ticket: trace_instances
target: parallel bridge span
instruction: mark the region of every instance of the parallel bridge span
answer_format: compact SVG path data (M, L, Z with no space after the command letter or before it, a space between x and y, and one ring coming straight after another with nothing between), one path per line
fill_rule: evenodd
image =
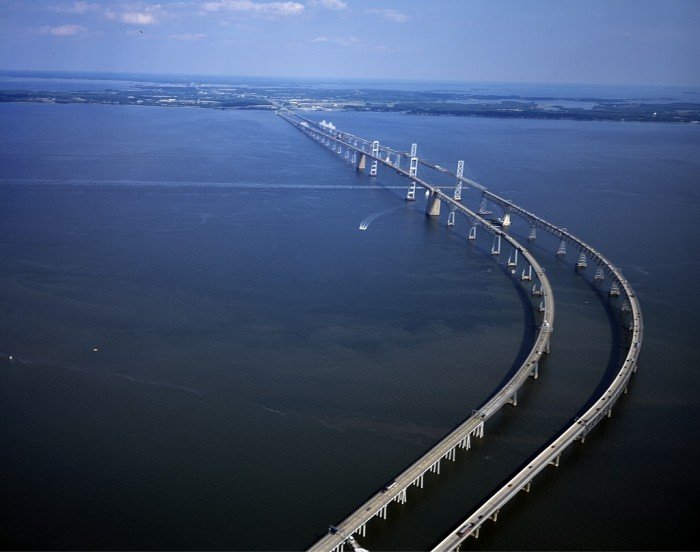
M308 550L314 552L340 550L352 534L366 535L366 523L376 516L386 518L388 505L392 502L406 503L407 489L413 485L423 487L425 474L429 472L440 474L440 464L443 459L455 460L457 448L470 449L471 437L484 437L484 423L506 404L517 405L517 392L529 377L537 378L542 356L549 351L550 339L554 321L554 301L550 283L542 268L533 256L513 238L476 213L410 172L405 171L377 153L366 152L368 142L364 140L365 149L348 135L341 136L287 113L278 112L280 116L313 138L333 147L343 147L390 167L428 191L432 201L442 201L450 205L457 212L467 217L473 226L479 225L495 237L500 247L501 240L511 245L528 264L522 275L523 281L531 281L534 275L539 283L532 281L534 294L541 295L542 299L539 310L543 313L537 336L531 350L518 370L478 408L473 411L472 415L394 479L390 485L374 495Z
M454 199L417 177L416 169L418 164L455 177L460 185L464 183L481 191L483 197L504 209L506 213L515 213L531 225L530 240L535 238L535 228L541 228L561 240L558 254L566 254L566 243L580 250L577 268L586 268L588 258L597 265L595 280L602 280L605 274L612 279L610 295L624 294L625 300L621 310L629 312L630 347L619 371L609 386L587 410L532 458L498 490L434 547L433 552L459 550L461 543L471 536L478 537L481 525L488 519L496 520L499 510L521 490L529 491L532 479L548 465L559 466L560 454L576 440L583 442L587 434L605 417L610 417L615 403L626 390L632 374L636 372L643 334L643 322L639 302L631 286L618 269L598 251L569 232L543 219L508 200L493 193L480 184L462 176L463 163L458 164L457 174L417 157L415 143L410 154L333 129L322 128L316 123L297 115L297 120L281 114L284 118L317 140L330 144L346 147L346 151L359 152L394 169L429 191L428 210L434 201L445 201L453 211L462 213L471 221L470 239L477 224L498 238L499 252L501 236L534 267L542 286L541 292L546 299L543 304L552 308L550 314L547 308L533 352L537 349L539 340L551 330L545 322L553 320L553 300L549 284L534 258L514 240L474 212L461 205L456 193ZM422 461L432 459L431 452L442 452L450 437L473 421L478 422L480 413L486 419L508 401L515 403L515 394L510 396L512 380L524 374L522 381L534 373L523 370L524 364L513 379L504 386L471 417L401 475L393 489L398 489L374 515L386 516L386 504L392 500L405 502L407 485L399 487L399 480ZM339 532L323 538L309 550L340 550L349 536L346 531L352 527L354 516L361 512L361 507L338 527ZM402 158L411 158L411 171L407 172L400 167ZM483 421L475 430L467 433L467 441L472 434L483 434ZM498 396L507 398L500 406L492 402ZM369 513L373 510L372 502L378 494L365 504ZM363 535L366 521L356 531ZM424 483L422 474L415 482ZM443 457L455 459L449 452ZM408 199L412 199L410 189Z

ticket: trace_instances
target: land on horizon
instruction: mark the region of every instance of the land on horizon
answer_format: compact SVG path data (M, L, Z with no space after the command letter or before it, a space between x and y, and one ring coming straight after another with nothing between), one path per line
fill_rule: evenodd
M75 72L0 71L0 78L4 80L0 96L0 102L79 103L235 109L276 109L280 107L306 111L322 111L341 110L397 112L411 114L519 118L695 123L700 122L700 93L690 87L675 87L678 92L665 95L660 87L655 95L646 94L610 96L611 85L581 85L585 92L577 95L575 85L562 85L558 94L511 93L511 87L528 88L527 83L456 83L421 81L375 81L371 84L366 81L351 79L329 79L319 86L320 79L300 79L296 80L253 77L215 77L199 78L189 75L114 74L106 73ZM74 80L76 86L57 89L51 84L55 79ZM105 81L105 87L81 86L83 80ZM555 89L557 85L532 83L531 89L541 86L545 91ZM21 79L32 79L36 83L31 88L24 86ZM597 88L608 93L590 95ZM636 88L623 85L628 91Z

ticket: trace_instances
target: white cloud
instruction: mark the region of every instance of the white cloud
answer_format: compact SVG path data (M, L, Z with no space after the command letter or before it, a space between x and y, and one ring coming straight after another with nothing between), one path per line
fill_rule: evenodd
M319 6L328 9L339 10L343 10L347 8L347 3L342 0L309 0L309 5L314 6Z
M149 25L157 23L157 18L153 15L148 13L136 12L123 12L116 17L123 22L128 24L139 25Z
M320 36L313 39L312 42L317 43L326 42L330 39L328 37L324 36Z
M202 6L203 10L209 12L227 11L234 12L244 12L264 15L283 16L288 16L301 14L304 10L305 6L298 2L289 1L279 2L255 2L251 0L219 0L205 2Z
M54 27L46 26L39 29L39 34L56 36L59 37L66 37L75 36L80 34L86 31L86 29L80 25L70 24L63 25Z
M365 10L367 14L378 15L387 20L399 23L403 23L407 22L410 18L407 14L391 9L369 9Z
M98 9L98 4L92 3L85 1L74 1L74 2L65 4L61 4L54 6L48 7L52 11L63 13L84 14L90 11Z
M170 35L170 38L174 40L187 41L194 41L201 40L205 39L207 35L204 33L185 33L183 34L176 34Z

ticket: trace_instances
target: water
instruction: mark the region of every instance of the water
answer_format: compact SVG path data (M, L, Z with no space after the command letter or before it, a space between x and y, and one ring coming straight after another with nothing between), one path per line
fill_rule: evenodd
M490 239L469 247L463 220L452 231L422 215L423 201L405 204L402 180L385 170L368 190L369 180L272 113L114 106L7 104L0 106L0 260L2 284L0 311L2 534L7 548L296 550L306 547L468 415L516 364L535 328L517 283L489 257ZM339 128L404 147L417 140L421 154L447 167L462 158L482 183L582 237L619 265L640 296L647 326L640 370L612 418L546 473L483 531L477 545L489 549L686 548L697 516L696 443L698 294L694 286L698 247L698 129L691 126L437 118L371 113L335 113L328 116ZM533 248L555 286L557 314L553 348L537 382L528 382L516 408L505 409L486 429L486 438L392 512L388 521L373 520L364 543L372 550L420 550L429 547L579 411L616 364L625 334L607 314L607 298L553 255L557 244L541 234ZM467 191L464 200L474 208L480 197ZM515 223L513 233L526 237L528 229Z

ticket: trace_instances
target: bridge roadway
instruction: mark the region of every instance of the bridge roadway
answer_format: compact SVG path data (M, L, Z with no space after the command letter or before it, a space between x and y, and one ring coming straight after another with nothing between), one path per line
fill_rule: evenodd
M643 322L640 306L634 290L619 270L600 252L566 230L555 225L516 204L493 193L483 186L470 179L459 176L445 168L418 158L420 164L451 176L480 190L482 195L508 212L518 215L533 227L541 228L579 250L586 259L591 259L603 273L607 274L627 299L629 305L631 338L629 350L617 374L608 387L588 409L530 460L485 502L478 507L439 543L433 548L433 552L454 551L470 536L478 537L480 527L488 519L496 520L499 510L523 489L529 491L533 478L549 465L558 466L561 453L577 440L583 442L586 436L605 416L610 417L614 405L621 395L626 392L631 375L636 372L643 336ZM385 148L391 153L409 157L409 153Z
M542 268L531 254L515 240L477 214L426 182L393 165L380 156L374 156L349 142L338 138L322 130L305 126L285 114L278 113L283 118L307 134L314 134L317 139L321 137L376 160L409 178L428 191L433 197L443 201L462 214L511 245L531 266L541 286L543 317L534 345L522 364L509 380L499 389L466 420L395 478L390 487L379 491L335 527L335 532L327 534L308 550L314 552L340 549L348 538L356 532L364 536L366 523L376 516L386 517L388 505L393 501L406 503L406 490L412 485L423 486L423 478L427 472L439 473L440 462L444 459L455 460L457 447L469 448L471 436L483 437L484 423L507 403L517 404L517 392L530 375L537 378L539 363L544 353L548 352L554 320L554 301L551 286Z
M643 325L639 303L628 284L620 278L619 283L625 286L625 291L630 298L632 323L632 336L631 347L619 371L610 385L592 406L530 460L498 490L458 525L439 543L433 548L433 552L441 552L457 550L464 541L471 536L478 538L480 526L488 519L496 520L499 510L522 489L529 492L531 482L537 474L549 465L558 466L561 453L576 440L584 441L585 437L606 415L610 417L613 405L623 393L626 393L629 380L637 368L637 360L642 341Z

